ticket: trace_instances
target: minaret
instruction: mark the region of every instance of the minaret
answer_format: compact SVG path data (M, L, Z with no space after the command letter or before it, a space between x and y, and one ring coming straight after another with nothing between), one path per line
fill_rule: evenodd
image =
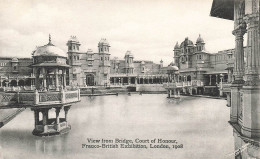
M196 47L197 51L201 51L205 50L205 43L203 39L199 33L199 36L196 41Z

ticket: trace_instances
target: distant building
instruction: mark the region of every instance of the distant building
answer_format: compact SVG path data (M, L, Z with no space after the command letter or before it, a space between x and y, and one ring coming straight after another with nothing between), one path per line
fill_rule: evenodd
M49 44L38 47L36 49L32 54L32 58L14 58L0 57L0 74L1 86L18 86L31 85L35 86L35 72L34 68L42 67L39 65L51 65L52 61L56 60L57 64L61 64L61 67L66 66L65 70L60 69L64 74L65 85L71 85L83 87L90 86L103 86L145 84L160 84L168 82L169 78L167 72L168 66L164 67L162 59L158 65L151 61L139 60L135 60L134 55L131 51L127 51L121 59L117 57L111 58L110 45L106 39L101 39L98 43L98 52L93 52L90 48L85 52L80 50L81 45L76 36L71 36L67 43L68 50L67 53L52 44L49 38ZM200 35L195 44L187 38L180 44L177 43L174 48L174 62L169 64L169 66L176 65L179 69L178 81L201 81L204 83L202 93L207 93L219 91L219 84L222 79L222 83L227 83L232 81L233 58L234 49L221 51L217 53L212 54L206 51L204 39ZM54 76L46 83L51 83L49 86L58 87L54 85L55 80ZM37 62L42 64L35 65ZM41 78L41 72L38 77Z
M203 82L203 94L219 95L220 87L220 81L222 84L231 83L233 79L234 55L234 49L224 50L220 51L216 53L210 53L206 51L205 42L200 34L195 43L187 37L179 46L178 41L174 48L174 61L175 65L179 68L179 81L199 81ZM244 48L245 52L246 54L246 48Z

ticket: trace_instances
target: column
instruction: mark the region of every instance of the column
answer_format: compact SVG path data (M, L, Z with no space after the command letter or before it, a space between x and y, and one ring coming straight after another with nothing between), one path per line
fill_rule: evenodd
M220 79L220 96L223 96L223 76L221 76Z
M59 86L58 88L59 83L58 72L58 68L56 68L55 71L55 85L56 91L59 91Z
M240 25L236 27L236 29L232 32L235 37L236 44L235 45L235 51L234 56L235 54L234 69L234 73L233 71L235 78L236 83L243 83L244 65L244 50L243 41L244 41L243 37L246 32L246 25L245 23L241 23Z
M38 89L39 89L39 79L38 68L34 68L33 71L35 75L35 88Z
M65 117L65 121L68 127L68 112L70 108L70 106L66 106L65 108L64 106Z
M47 89L46 76L46 70L43 66L42 70L43 78L43 91L46 91Z
M260 42L259 38L260 34L259 21L259 10L258 10L253 9L252 14L248 14L245 19L248 25L248 40L247 44L248 44L247 58L245 70L245 82L241 96L241 101L242 99L241 106L242 106L241 115L243 120L242 127L242 134L247 137L253 138L259 138L260 136L260 111L259 107L260 103L260 85L259 78L260 62L260 58L259 51L260 53L259 42ZM246 3L252 3L252 6L254 6L254 3L250 1ZM256 8L258 7L253 7Z
M48 131L48 125L47 127L48 123L48 109L43 109L42 112L42 118L43 120L42 121L44 129L44 132Z
M59 117L60 109L62 108L55 108L56 116L56 130L59 131L60 131L60 123L59 125L60 121Z
M63 86L65 90L66 87L66 72L65 67L63 70L62 68L62 72L63 82Z
M218 83L218 75L216 73L215 77L216 75L216 86Z
M232 81L232 76L231 71L232 70L228 69L228 83L231 83Z
M131 83L131 77L127 77L128 83L129 86Z
M35 122L35 129L38 124L39 122L39 111L38 110L34 110L34 114Z
M231 122L238 123L238 117L240 113L241 107L241 89L243 85L244 81L243 82L244 66L244 54L243 41L244 41L243 37L246 32L246 24L244 23L242 23L237 26L236 27L234 31L232 32L235 37L236 44L235 45L235 52L234 54L235 58L234 65L234 69L233 73L235 78L231 86L231 103L230 120Z
M209 85L211 85L211 79L212 75L209 75Z

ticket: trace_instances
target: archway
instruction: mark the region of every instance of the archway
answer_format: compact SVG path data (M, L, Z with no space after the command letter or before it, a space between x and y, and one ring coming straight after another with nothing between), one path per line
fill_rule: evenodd
M31 79L27 78L25 81L25 85L28 86L32 85L31 84Z
M18 82L18 86L24 86L25 84L24 80L19 80Z
M191 76L189 74L187 77L187 81L191 81Z
M5 79L2 83L3 88L4 87L7 87L7 81Z
M10 83L10 86L17 86L17 81L16 80L12 80Z
M94 86L94 75L92 74L87 74L86 77L86 85L89 86Z

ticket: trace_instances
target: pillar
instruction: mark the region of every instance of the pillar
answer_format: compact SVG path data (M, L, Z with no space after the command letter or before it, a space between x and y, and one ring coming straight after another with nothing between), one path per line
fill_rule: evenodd
M59 83L58 72L58 68L56 68L55 71L55 87L57 92L59 89L58 87Z
M227 106L230 107L231 105L231 95L228 91L227 96Z
M42 70L43 78L43 91L46 91L47 89L46 75L46 70L43 66Z
M233 32L232 32L235 37L236 42L235 49L235 54L234 69L233 73L235 78L231 86L231 102L230 121L233 122L238 123L238 118L240 113L241 107L241 90L244 83L243 79L244 69L244 56L243 37L246 32L246 25L243 23L241 23L241 24L237 26Z
M34 110L34 114L35 124L35 129L36 127L39 123L39 110Z
M209 85L211 85L211 79L212 75L209 75Z
M259 11L255 10L252 14L248 14L245 18L248 25L248 43L247 43L249 48L247 52L247 58L245 70L245 83L243 87L242 92L243 92L241 96L242 102L242 108L241 112L243 121L242 126L242 134L247 137L252 138L259 138L260 136L260 85L259 78L260 60L260 56L259 54L260 50L259 41L260 43L259 36ZM249 1L245 3L254 3Z
M223 96L223 76L221 76L220 79L220 86L219 90L220 92L220 96Z
M42 112L42 118L43 120L42 121L44 129L44 132L48 131L48 113L49 109L43 109Z
M62 68L62 72L63 82L63 86L65 90L66 87L66 72L65 67L63 70Z
M64 106L65 117L65 121L68 127L68 112L70 108L70 106L66 106L65 108Z
M60 121L59 117L60 109L62 108L55 108L56 116L56 130L59 131L60 131L60 123L59 125Z
M218 75L216 73L215 77L216 75L216 86L218 83Z
M127 77L128 79L128 85L132 84L131 83L131 77Z

